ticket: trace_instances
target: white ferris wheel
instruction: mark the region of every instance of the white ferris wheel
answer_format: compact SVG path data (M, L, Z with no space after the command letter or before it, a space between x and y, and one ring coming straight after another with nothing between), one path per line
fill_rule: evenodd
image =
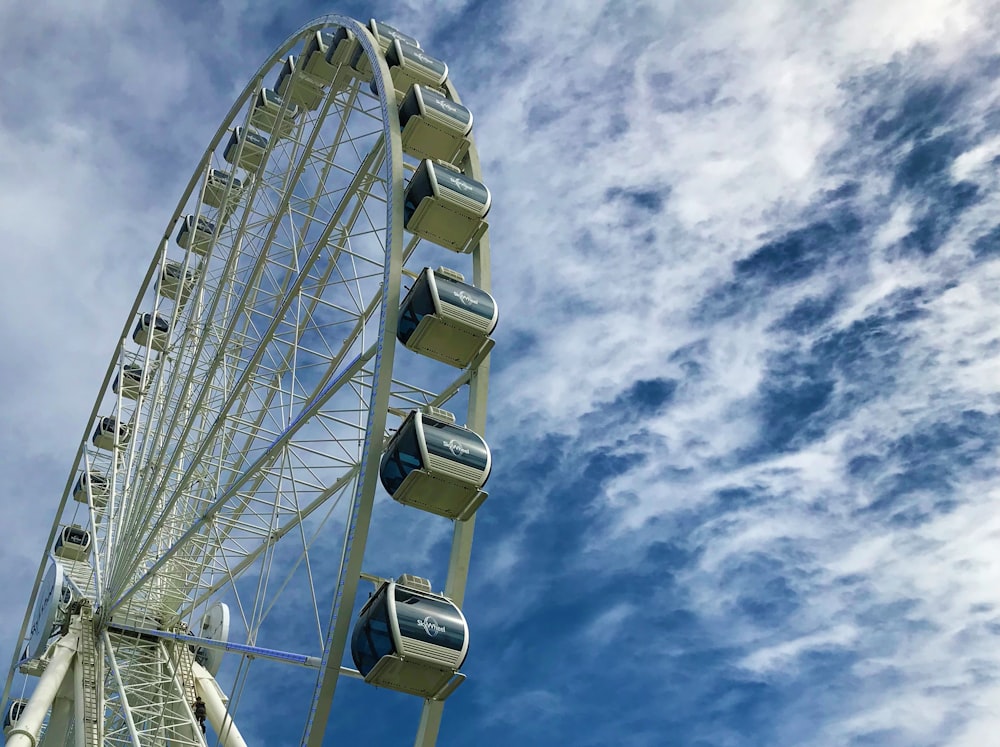
M484 437L490 348L498 314L491 290L486 215L490 205L471 131L473 118L448 78L448 66L421 49L417 40L381 22L326 16L302 28L264 63L238 97L202 157L162 236L116 346L62 494L15 649L2 701L7 745L243 745L239 705L255 687L252 662L278 662L307 683L299 723L284 719L285 744L321 745L338 681L344 676L423 699L415 744L435 744L445 700L460 683L470 634L462 611L475 513L483 501L492 458ZM392 496L395 511L428 512L453 525L450 560L435 584L401 569L385 569L365 552L376 494ZM359 612L354 602L363 583L372 592ZM234 674L227 690L216 677L222 668Z

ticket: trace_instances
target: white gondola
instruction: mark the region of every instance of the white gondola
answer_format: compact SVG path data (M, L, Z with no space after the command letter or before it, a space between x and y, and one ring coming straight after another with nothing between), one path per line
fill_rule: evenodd
M490 294L467 283L459 273L445 268L434 270L425 267L401 304L396 337L409 349L436 360L461 368L482 360L495 343L489 336L496 326L498 317L498 307Z
M150 347L159 352L164 352L169 345L170 329L168 320L159 314L144 313L139 319L133 333L133 341L140 345Z
M488 495L480 489L487 481L491 468L491 453L485 441L475 432L454 424L451 414L437 410L434 415L415 410L409 413L386 447L381 459L379 474L381 483L390 496L400 503L452 519L465 520L475 512Z
M236 165L252 173L258 171L261 167L268 144L267 138L251 130L240 127L236 127L232 134L224 152L224 159L231 164Z
M395 38L384 54L398 99L402 99L415 83L432 88L440 88L447 78L448 72L447 64L429 55L421 49ZM372 82L373 93L375 87Z
M117 447L124 448L128 444L131 434L131 429L127 424L118 422L114 416L107 416L100 419L92 437L93 444L97 447L106 450L115 449L117 439Z
M410 45L420 48L420 44L418 40L387 24L370 19L368 27L381 52L384 56L394 40L400 40ZM372 77L372 70L367 56L359 45L355 51L350 63L351 67L363 81L370 81Z
M301 112L300 108L293 104L286 104L282 98L274 91L268 88L263 88L257 93L250 117L250 124L264 133L284 139L290 135L296 123L297 118Z
M369 30L377 42L383 55L386 53L388 48L394 40L400 40L418 48L421 46L417 39L400 31L394 27L374 19L370 19L368 25Z
M205 216L198 216L196 225L194 215L187 215L182 218L176 240L177 244L184 249L189 249L199 255L205 255L210 249L215 232L216 224L210 221Z
M326 81L297 68L295 55L290 55L285 59L274 87L278 94L292 104L298 105L312 111L318 109L326 94L325 87Z
M175 261L167 261L162 268L156 283L157 291L162 297L185 303L197 283L198 275L196 270L189 268L185 270L183 264Z
M85 560L90 553L91 545L91 533L78 525L65 526L57 537L53 550L54 554L59 557L70 560Z
M225 200L231 210L238 203L243 191L243 186L241 180L222 170L213 168L209 170L206 180L203 203L221 210Z
M467 176L450 165L425 159L415 171L407 187L404 200L404 216L405 228L412 233L453 251L463 253L472 251L488 227L484 219L490 209L491 195L485 185Z
M361 611L352 633L351 650L353 661L367 683L435 700L445 700L466 677L458 671L465 660L469 645L468 627L462 611L448 598L431 592L429 581L411 576L402 576L396 581L383 581Z
M143 366L136 364L124 364L114 380L112 388L116 395L120 393L124 397L135 400L141 395L147 392L153 377L144 375Z
M473 125L473 115L467 108L449 99L438 91L424 88L418 84L411 87L402 101L399 112L403 151L416 158L458 162L466 153L470 145L468 137Z
M110 484L107 478L95 472L84 471L80 475L73 491L73 497L76 501L84 504L88 503L88 491L95 508L101 509L106 507L110 496Z
M16 724L27 705L29 701L21 699L15 699L10 701L5 711L3 726L4 734L9 729Z
M349 66L360 45L353 32L341 25L334 32L324 31L315 32L306 43L303 53L299 60L299 64L304 72L328 84L333 84L335 89L341 88L343 83L350 77Z

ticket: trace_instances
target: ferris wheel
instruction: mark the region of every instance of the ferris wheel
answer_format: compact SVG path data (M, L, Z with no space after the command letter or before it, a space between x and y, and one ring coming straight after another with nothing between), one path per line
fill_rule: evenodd
M285 665L311 695L296 723L286 719L284 743L321 744L341 677L422 699L415 744L436 743L444 702L462 682L470 631L462 610L474 523L493 461L484 437L490 349L498 312L491 294L487 214L491 201L471 134L473 118L450 81L447 65L423 50L417 40L381 22L326 15L297 31L260 67L233 105L207 148L162 236L117 344L63 491L3 690L4 730L9 745L244 745L239 704L253 691L255 661ZM433 582L364 554L377 497L392 511L422 512L453 528L449 564ZM358 609L362 583L372 592Z

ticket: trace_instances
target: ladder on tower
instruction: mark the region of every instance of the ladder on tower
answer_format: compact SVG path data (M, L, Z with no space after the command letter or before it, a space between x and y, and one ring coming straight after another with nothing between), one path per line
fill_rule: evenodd
M100 693L101 679L98 671L97 644L94 626L92 605L87 599L80 606L80 625L81 631L77 659L78 664L81 668L83 685L83 719L84 737L83 744L87 747L101 747L101 730L103 714L103 706Z
M196 697L195 680L192 665L195 660L195 656L188 645L178 642L174 647L177 669L181 682L185 699L190 704L194 703Z

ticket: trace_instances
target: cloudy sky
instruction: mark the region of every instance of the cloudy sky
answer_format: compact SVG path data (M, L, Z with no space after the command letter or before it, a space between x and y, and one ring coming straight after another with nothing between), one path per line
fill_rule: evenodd
M252 72L296 28L326 12L384 19L420 39L425 49L448 62L453 81L476 117L476 136L494 206L490 214L494 287L502 311L493 363L488 434L496 462L478 524L465 610L474 634L465 683L447 704L440 745L901 745L988 745L1000 730L1000 527L997 455L1000 418L1000 106L999 3L989 0L683 2L343 2L330 7L299 1L64 2L9 0L0 5L0 43L8 61L0 75L0 350L6 428L0 432L0 472L9 520L0 556L9 575L0 636L12 648L52 516L113 347L159 236L211 135ZM348 680L339 689L328 739L387 746L411 743L419 703ZM241 725L258 743L296 744L304 705L261 690ZM445 558L447 535L436 533L418 552Z

